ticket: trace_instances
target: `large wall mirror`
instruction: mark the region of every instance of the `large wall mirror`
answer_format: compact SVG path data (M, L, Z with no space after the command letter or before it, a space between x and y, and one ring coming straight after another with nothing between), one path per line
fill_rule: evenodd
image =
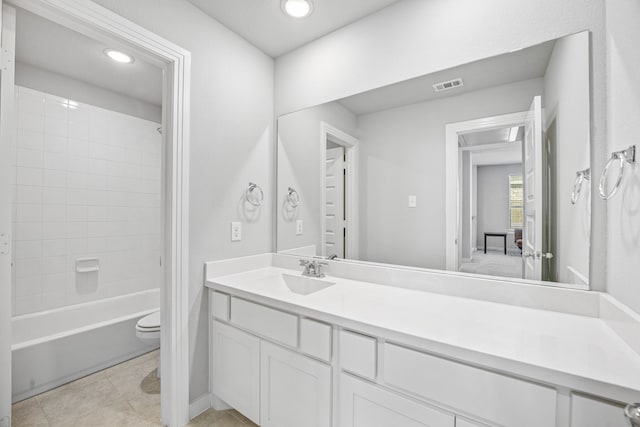
M362 261L565 284L588 289L590 225L590 36L587 31L387 86L278 117L277 250L282 253Z

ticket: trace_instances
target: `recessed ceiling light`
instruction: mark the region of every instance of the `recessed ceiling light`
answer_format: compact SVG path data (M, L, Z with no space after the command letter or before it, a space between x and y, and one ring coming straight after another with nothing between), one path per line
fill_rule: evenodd
M281 3L283 11L288 15L292 17L299 18L305 17L311 14L313 10L313 4L311 0L282 0L282 3Z
M104 51L105 55L106 55L113 60L120 63L133 63L135 59L131 56L123 52L117 50L111 49L105 49Z

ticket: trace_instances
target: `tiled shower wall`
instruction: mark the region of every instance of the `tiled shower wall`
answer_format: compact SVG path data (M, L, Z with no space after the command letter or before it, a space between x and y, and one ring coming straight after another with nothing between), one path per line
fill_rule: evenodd
M18 86L16 90L17 122L17 147L14 201L14 247L13 315L21 315L160 287L161 219L160 201L161 183L161 137L157 130L160 124ZM83 258L98 258L99 271L86 273L76 272L76 261Z

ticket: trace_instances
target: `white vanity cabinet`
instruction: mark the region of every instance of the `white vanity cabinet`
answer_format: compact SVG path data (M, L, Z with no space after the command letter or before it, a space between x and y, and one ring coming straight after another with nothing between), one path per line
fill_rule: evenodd
M210 346L211 350L211 390L214 395L262 427L332 427L332 368L325 360L330 362L332 329L330 325L249 301L215 292L211 292Z
M325 364L262 340L261 350L261 427L329 427L331 423L331 368Z
M213 320L211 331L211 345L214 352L211 362L212 378L212 391L218 397L253 421L259 424L260 412L260 340L254 336L242 331L219 322Z
M584 395L580 392L533 378L442 355L408 338L360 324L324 315L322 311L297 311L296 305L284 305L243 294L239 297L215 289L210 292L211 324L211 390L214 395L263 427L628 427L621 404Z
M346 427L454 427L455 423L454 415L378 387L368 382L360 380L343 373L340 377L340 400L339 427Z
M631 423L624 417L624 406L611 402L607 402L589 397L573 394L571 398L571 427L629 427Z

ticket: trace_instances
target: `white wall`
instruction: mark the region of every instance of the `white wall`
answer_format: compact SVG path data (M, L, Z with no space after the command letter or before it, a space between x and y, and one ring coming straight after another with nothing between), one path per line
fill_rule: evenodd
M589 277L590 218L590 208L589 183L584 184L582 197L575 205L571 205L571 194L576 176L576 172L590 167L590 154L588 149L590 137L589 82L589 34L581 33L556 41L545 75L545 89L543 99L546 122L549 126L555 119L555 141L554 156L556 189L555 224L556 235L555 264L558 267L556 281L567 283L571 282L572 273L567 268L571 267L584 277Z
M319 256L321 244L320 234L321 194L320 179L325 170L320 160L321 150L326 149L320 140L320 125L323 121L351 135L356 135L356 116L337 102L333 102L282 116L278 118L278 192L277 239L278 251L288 250L315 245ZM284 203L288 187L295 188L301 199L298 209L291 209ZM303 235L296 235L296 220L303 220Z
M425 74L585 30L592 31L591 89L592 101L592 157L596 171L602 169L606 148L606 126L604 0L537 0L490 0L479 2L475 0L404 0L278 58L276 62L276 113L282 114ZM592 211L592 252L605 246L606 213L604 204L593 199ZM603 286L605 278L603 263L597 263L591 270L591 279L596 288ZM602 253L594 253L594 258L602 258Z
M191 145L189 277L190 395L192 401L208 391L207 299L203 297L203 262L238 256L267 252L272 250L274 149L272 144L273 126L273 60L185 0L95 0L100 4L190 51L192 55L191 84ZM257 212L247 212L241 199L249 181L259 184L265 192L265 202ZM230 242L230 221L243 221L243 241Z
M624 149L634 143L640 149L640 56L637 51L640 38L640 4L637 0L608 0L606 13L607 23L608 118L609 156L611 151ZM607 290L617 298L640 313L640 288L638 278L640 254L640 165L637 164L625 178L621 191L612 199L607 202L608 208L607 277ZM640 163L640 151L635 156Z
M509 175L522 175L522 164L513 164L511 165L477 166L477 226L476 245L479 250L484 249L484 232L507 232L509 228ZM490 236L487 240L487 249L502 251L504 247L502 238ZM521 250L515 245L513 232L509 232L507 238L507 252L519 254Z
M76 101L159 123L162 123L161 106L152 104L98 87L78 80L24 63L17 61L15 82L18 85L51 94L72 99Z
M543 93L542 79L534 79L447 98L364 115L358 117L358 127L360 131L360 209L361 214L360 243L361 259L380 262L440 269L445 269L445 124L528 110L533 96ZM417 195L417 208L407 208L407 195Z
M14 246L13 314L19 315L157 288L160 283L160 204L161 138L156 129L160 124L80 103L70 104L68 99L16 86L17 124L17 157L15 181ZM92 273L76 273L76 261L80 258L98 258L99 271Z

